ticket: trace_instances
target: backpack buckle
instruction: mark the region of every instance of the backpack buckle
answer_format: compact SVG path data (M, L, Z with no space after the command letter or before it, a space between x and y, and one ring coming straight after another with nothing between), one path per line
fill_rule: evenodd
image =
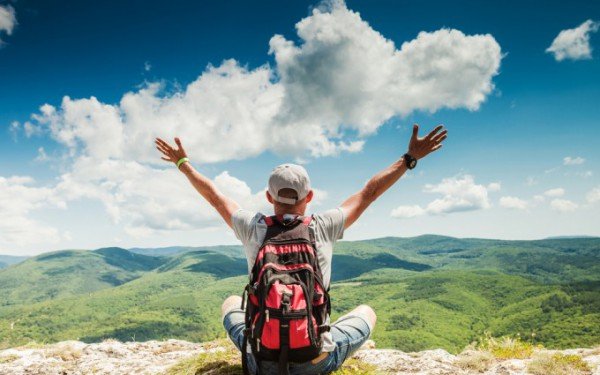
M289 312L291 301L292 294L286 291L283 291L282 296L282 300L281 305L284 313L285 313Z

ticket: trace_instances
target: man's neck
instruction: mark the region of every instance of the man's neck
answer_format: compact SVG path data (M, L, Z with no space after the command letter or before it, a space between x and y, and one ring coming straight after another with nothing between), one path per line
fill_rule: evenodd
M273 210L275 211L275 215L281 216L285 214L296 215L302 216L306 212L303 210L299 210L299 209L297 210Z

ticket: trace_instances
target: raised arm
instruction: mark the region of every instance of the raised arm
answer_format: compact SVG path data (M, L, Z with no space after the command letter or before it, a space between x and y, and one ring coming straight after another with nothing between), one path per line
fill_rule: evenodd
M344 230L354 223L369 206L372 203L390 187L404 174L407 169L406 163L403 156L401 158L371 178L363 188L343 202L341 206L346 216ZM415 124L407 153L418 160L424 157L430 153L442 147L442 142L447 136L447 130L440 131L444 125L439 125L426 136L421 138L418 137L418 132L419 126Z
M239 207L238 203L221 193L210 179L195 170L191 163L184 162L179 165L179 170L184 173L193 186L202 196L207 201L218 211L229 227L232 227L231 216ZM181 143L180 138L173 138L179 149L175 149L166 142L159 138L155 138L156 148L166 156L160 158L176 164L181 158L188 157Z

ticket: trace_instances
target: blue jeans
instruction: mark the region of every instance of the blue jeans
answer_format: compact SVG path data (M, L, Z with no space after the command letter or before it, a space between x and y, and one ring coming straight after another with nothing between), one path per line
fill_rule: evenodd
M316 364L310 362L289 364L290 375L308 375L327 374L339 368L347 358L353 354L369 337L371 333L366 318L357 314L343 316L331 325L331 332L333 340L336 346L334 351L330 352L326 357ZM228 312L224 318L223 323L229 337L240 351L242 351L244 323L244 311L238 308L235 308ZM278 363L271 361L261 361L260 366L260 374L278 374ZM257 366L253 356L248 353L248 363L249 371L253 374L257 374Z

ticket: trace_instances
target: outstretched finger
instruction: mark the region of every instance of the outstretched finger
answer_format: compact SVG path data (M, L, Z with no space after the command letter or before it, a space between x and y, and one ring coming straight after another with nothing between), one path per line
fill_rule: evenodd
M185 151L179 138L177 137L174 138L174 139L177 145L181 151L185 152Z
M431 139L434 142L439 142L447 137L447 130L445 130L439 133Z
M413 126L412 137L412 139L416 140L418 136L419 125L415 123Z
M169 156L170 152L164 148L165 147L159 146L157 144L156 148L165 155L168 156Z
M440 143L447 138L447 135L444 135L444 136L440 138L435 142Z
M169 161L170 163L171 159L169 158L161 157L162 160Z
M163 148L168 149L172 149L172 147L166 142L159 138L156 138L155 142L157 143L155 144L161 145Z
M442 143L438 143L437 145L432 148L432 151L434 151L442 147L443 145Z
M436 134L437 133L443 128L443 125L439 125L431 131L426 137L426 139L432 139Z

